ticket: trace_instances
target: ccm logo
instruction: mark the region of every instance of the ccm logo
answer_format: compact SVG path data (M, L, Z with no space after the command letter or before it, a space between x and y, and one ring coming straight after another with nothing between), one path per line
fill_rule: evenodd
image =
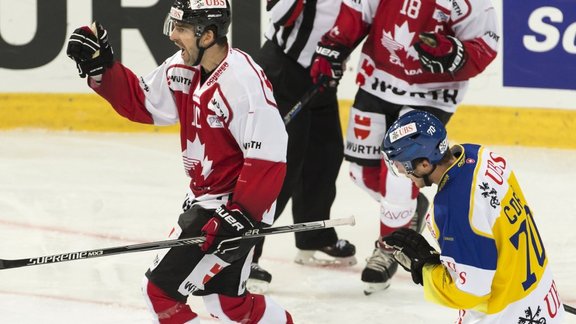
M338 51L327 48L319 47L317 47L316 52L317 53L323 56L330 57L337 59L339 58L340 54Z

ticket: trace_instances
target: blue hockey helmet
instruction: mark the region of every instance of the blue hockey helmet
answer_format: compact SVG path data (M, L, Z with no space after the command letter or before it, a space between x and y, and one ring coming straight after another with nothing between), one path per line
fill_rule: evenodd
M447 133L443 123L434 115L424 111L418 110L412 110L398 118L387 131L381 147L385 159L388 165L392 166L394 162L398 162L403 166L407 173L413 172L414 168L413 161L422 158L427 159L431 164L435 165L441 160L448 148Z

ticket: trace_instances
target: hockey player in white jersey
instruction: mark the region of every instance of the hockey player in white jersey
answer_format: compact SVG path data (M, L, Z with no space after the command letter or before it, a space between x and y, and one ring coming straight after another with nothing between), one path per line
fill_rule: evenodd
M448 147L447 134L442 122L431 114L420 111L410 111L398 119L386 133L382 146L386 162L390 169L406 176L420 188L434 184L438 186L431 211L426 217L428 228L440 247L440 254L417 232L406 228L400 229L383 239L384 243L395 250L393 256L401 266L411 273L414 282L423 286L425 298L433 302L459 310L457 323L463 324L540 323L553 324L562 322L565 311L555 283L543 241L535 222L535 215L524 196L510 163L506 158L480 145L465 144Z
M91 88L108 101L119 114L135 122L161 126L179 123L182 153L185 170L190 179L188 194L176 226L171 231L170 238L184 238L205 235L207 239L203 245L172 248L159 253L146 274L142 288L148 305L157 322L165 324L199 323L198 315L185 303L189 295L202 296L207 309L214 317L226 322L251 323L292 323L291 315L269 297L250 293L244 288L249 272L255 240L226 240L272 222L276 200L286 172L287 133L275 102L271 87L262 69L245 53L229 46L226 36L230 22L230 6L227 0L175 0L165 23L165 32L180 50L145 77L137 77L131 70L114 60L112 49L108 42L106 30L97 22L92 29L86 26L76 29L70 39L67 54L76 61L81 77L89 76L88 83Z
M497 55L499 37L497 16L490 0L439 0L433 1L411 0L343 0L339 14L333 27L325 34L318 46L311 73L314 78L324 75L337 79L342 75L342 62L355 47L366 37L361 51L356 82L359 87L350 112L345 144L345 159L350 161L350 175L353 181L380 203L380 237L384 237L396 229L403 227L417 227L428 206L427 198L406 179L392 177L381 161L379 150L386 130L401 114L410 109L428 111L447 123L466 94L468 80L483 72ZM398 267L387 251L376 239L376 246L362 273L362 281L367 283L366 294L387 288Z

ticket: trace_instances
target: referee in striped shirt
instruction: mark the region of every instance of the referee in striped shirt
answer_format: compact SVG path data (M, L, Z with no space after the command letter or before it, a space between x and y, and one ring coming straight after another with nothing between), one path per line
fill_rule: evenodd
M336 181L343 158L343 138L339 117L337 96L335 82L331 86L324 86L310 101L286 126L289 137L287 157L287 172L284 184L277 201L276 218L282 213L288 201L292 198L292 211L294 223L326 220L330 218L330 210L336 195ZM284 117L313 85L313 81L310 76L310 68L317 45L322 35L332 27L340 9L341 0L268 0L267 8L269 19L269 28L265 34L266 41L254 58L264 70L274 89L274 94L280 112ZM298 251L294 262L307 265L318 263L347 266L355 264L355 246L346 240L339 239L334 228L295 233L295 240ZM247 287L251 292L260 293L265 292L272 278L271 274L257 265L262 252L263 243L256 246L254 259Z

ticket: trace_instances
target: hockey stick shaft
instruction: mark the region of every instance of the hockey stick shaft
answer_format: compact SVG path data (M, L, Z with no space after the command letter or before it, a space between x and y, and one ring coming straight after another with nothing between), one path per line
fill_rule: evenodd
M326 75L321 75L317 83L313 84L313 85L303 96L300 101L295 104L291 109L283 118L285 125L287 125L302 109L320 90L326 83L328 79Z
M180 246L195 245L201 244L205 242L205 237L201 236L197 237L159 241L100 249L80 251L76 252L12 260L0 259L0 270L39 265L49 264L100 257L137 252L171 248ZM298 232L314 230L344 225L354 225L355 221L353 216L346 218L293 224L284 226L255 229L246 233L241 239L255 238L282 233Z

